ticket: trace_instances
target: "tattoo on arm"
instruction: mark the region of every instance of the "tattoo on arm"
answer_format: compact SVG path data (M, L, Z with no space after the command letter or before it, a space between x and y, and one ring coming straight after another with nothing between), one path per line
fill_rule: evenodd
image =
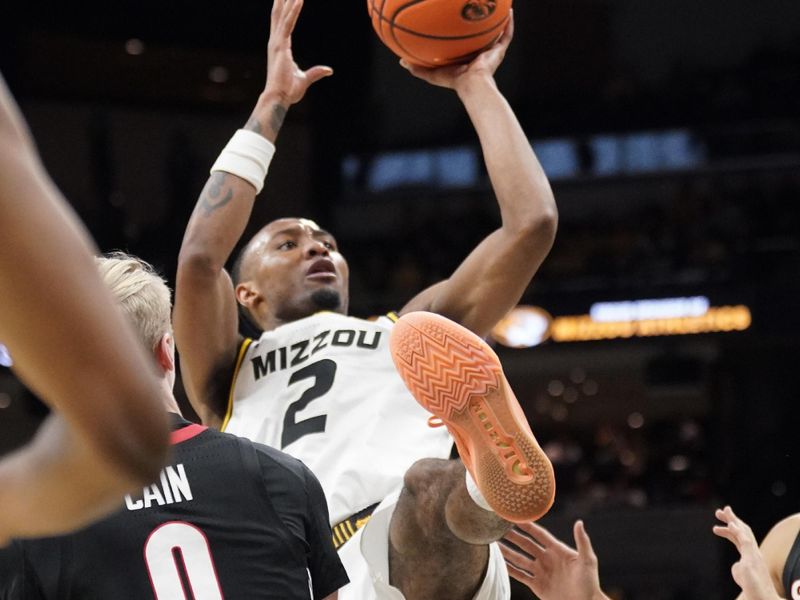
M233 190L229 187L225 190L226 192L223 197L223 185L226 178L226 174L222 172L214 172L211 176L204 191L202 193L198 207L204 211L206 218L214 212L231 201L233 197Z
M273 132L276 136L281 128L287 113L287 108L279 104L276 104L273 109L270 120L270 126Z
M262 129L260 123L255 117L251 116L248 120L244 127L244 129L252 131L256 133L261 134Z

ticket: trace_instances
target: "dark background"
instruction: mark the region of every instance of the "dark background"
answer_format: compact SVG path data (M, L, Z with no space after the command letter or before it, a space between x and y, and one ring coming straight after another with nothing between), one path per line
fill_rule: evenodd
M601 581L618 599L730 599L737 591L727 570L736 556L710 533L714 507L730 502L761 537L779 519L800 509L798 402L800 219L800 4L794 1L706 0L543 0L516 3L516 37L497 78L552 178L561 216L556 245L523 299L558 315L584 314L595 301L704 295L715 305L746 304L754 316L746 332L547 344L523 351L499 348L506 370L538 436L556 465L559 490L554 510L542 522L564 537L577 516L585 519L601 560ZM172 280L183 227L215 157L235 129L244 123L263 84L270 4L245 0L223 6L217 3L143 1L102 4L27 2L0 23L0 67L24 110L51 174L89 227L102 250L124 248L154 263ZM364 2L307 1L293 43L300 66L329 63L337 74L319 84L290 112L252 226L281 215L310 216L334 231L352 266L352 313L362 316L400 307L416 290L447 275L499 219L468 119L454 95L411 78L373 35ZM42 415L39 407L8 373L0 373L0 445L6 450L26 440ZM453 183L440 159L455 149L467 160L469 177Z

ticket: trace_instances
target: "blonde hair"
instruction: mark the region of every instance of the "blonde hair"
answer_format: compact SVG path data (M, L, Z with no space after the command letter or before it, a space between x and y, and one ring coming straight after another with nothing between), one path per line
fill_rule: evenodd
M102 279L108 287L135 329L140 338L150 350L154 349L164 334L171 332L170 314L171 310L171 293L165 281L150 264L134 256L121 252L114 252L95 259Z

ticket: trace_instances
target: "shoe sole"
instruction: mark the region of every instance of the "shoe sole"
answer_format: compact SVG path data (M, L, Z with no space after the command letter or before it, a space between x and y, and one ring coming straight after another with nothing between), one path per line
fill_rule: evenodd
M548 511L554 501L555 483L552 465L525 423L520 422L522 411L503 374L498 357L486 343L467 329L439 315L425 312L412 312L401 317L394 326L390 339L390 351L399 374L412 394L423 407L444 422L453 435L464 463L472 475L485 499L496 513L508 521L525 522L538 519Z

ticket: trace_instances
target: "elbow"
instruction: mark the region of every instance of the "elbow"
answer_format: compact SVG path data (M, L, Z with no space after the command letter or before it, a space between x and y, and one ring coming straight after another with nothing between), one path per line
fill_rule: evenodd
M161 471L169 459L171 452L171 448L169 432L166 427L153 435L148 435L139 440L136 446L137 451L130 456L127 464L129 472L137 480L140 485L145 485L157 480Z
M517 225L517 233L523 238L539 245L546 243L549 247L554 242L558 226L558 214L554 203L545 209L541 210L525 219Z
M166 420L166 412L163 412L163 423L156 424L151 421L148 427L142 428L138 431L132 427L125 428L126 433L118 436L106 446L105 453L111 466L116 470L125 481L126 486L135 489L153 482L157 480L170 455L170 440Z
M95 464L120 486L128 491L149 484L158 479L159 473L169 458L171 448L168 415L164 406L154 400L159 392L157 388L148 385L119 390L120 386L109 385L106 389L115 394L116 404L114 410L101 415L95 415L92 421L75 430L77 445L91 456L90 463Z
M178 259L177 274L179 279L189 278L192 279L199 279L216 278L224 267L224 265L207 251L201 248L187 248L185 247L181 249Z

